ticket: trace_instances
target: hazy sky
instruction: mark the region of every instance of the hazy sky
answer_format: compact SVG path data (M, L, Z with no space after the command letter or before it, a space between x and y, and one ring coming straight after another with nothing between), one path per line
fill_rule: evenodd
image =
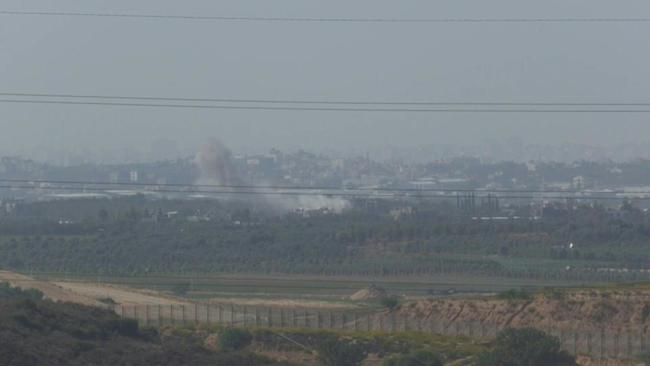
M650 23L417 24L234 22L0 15L0 92L55 93L180 97L410 101L441 101L650 102ZM220 111L41 105L16 105L0 103L0 151L21 151L40 147L93 148L149 145L154 139L173 138L182 146L192 146L212 135L233 148L303 147L308 149L422 145L445 143L470 143L484 139L520 137L526 142L545 143L573 142L599 144L650 140L649 114L448 114ZM285 0L180 1L176 0L74 0L3 0L0 10L67 11L273 17L506 18L511 17L650 17L650 1L572 0L455 0L441 1L329 0L325 1Z

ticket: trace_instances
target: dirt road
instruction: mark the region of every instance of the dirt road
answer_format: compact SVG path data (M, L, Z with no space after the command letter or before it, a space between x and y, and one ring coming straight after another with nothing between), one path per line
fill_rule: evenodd
M42 292L46 298L59 302L70 302L93 306L105 306L106 304L99 300L104 300L108 298L112 299L115 303L125 305L144 305L149 304L172 305L178 305L189 304L189 302L169 297L152 291L140 290L112 285L87 282L71 282L61 281L53 282L35 279L25 275L7 271L0 271L0 282L6 282L15 287L19 287L25 289L35 289Z

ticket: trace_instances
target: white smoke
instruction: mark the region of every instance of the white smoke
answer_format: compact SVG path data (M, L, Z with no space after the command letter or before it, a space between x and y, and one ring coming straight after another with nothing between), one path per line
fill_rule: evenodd
M195 184L202 185L216 185L229 187L204 187L203 190L207 193L213 191L228 192L221 198L246 200L257 205L262 205L277 211L292 211L301 210L305 211L326 210L332 213L339 213L351 207L350 202L346 199L328 196L320 194L316 191L303 194L295 190L282 190L272 189L270 184L264 184L254 188L244 188L245 191L257 192L255 194L247 195L233 194L237 190L235 186L240 185L251 186L247 184L243 184L232 161L232 154L230 150L216 139L212 138L201 147L194 161L201 175Z
M269 203L278 208L288 211L302 210L307 211L321 210L325 209L332 213L340 213L351 207L351 203L347 200L342 198L315 194L302 194L304 195L286 196L274 196L270 195L266 196Z
M202 184L227 185L235 185L239 183L239 179L235 168L232 163L232 155L229 149L227 148L217 140L213 138L203 145L195 157L195 163L199 169L200 173L200 177L197 183Z

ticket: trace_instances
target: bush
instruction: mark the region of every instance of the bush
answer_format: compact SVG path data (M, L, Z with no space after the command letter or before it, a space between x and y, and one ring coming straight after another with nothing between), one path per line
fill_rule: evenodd
M391 311L396 309L399 305L399 301L396 297L392 296L388 296L390 297L385 297L380 300L380 304L384 307Z
M336 339L338 338L329 338L320 343L316 347L318 360L326 366L358 366L364 361L367 356L367 353L363 346L352 342Z
M637 360L641 362L648 363L650 363L650 352L644 352L639 354L634 358Z
M531 294L524 290L522 290L511 289L506 291L502 292L497 295L497 298L504 300L530 300L531 298Z
M389 358L383 362L383 366L442 366L443 363L440 357L434 352L427 350L419 350L406 355L401 355L393 356Z
M227 328L220 334L219 341L219 345L222 350L233 351L239 350L244 348L251 344L253 338L250 332L246 330L242 329L232 328Z
M188 283L177 283L172 286L171 290L174 295L179 296L185 296L188 292L190 289L191 285Z
M507 329L499 333L492 349L480 355L478 362L478 366L571 366L576 365L574 358L562 350L558 339L534 328L524 328L522 329Z
M44 297L43 293L37 290L33 289L22 289L18 287L13 287L7 283L0 283L0 299L32 300L35 301L42 300Z

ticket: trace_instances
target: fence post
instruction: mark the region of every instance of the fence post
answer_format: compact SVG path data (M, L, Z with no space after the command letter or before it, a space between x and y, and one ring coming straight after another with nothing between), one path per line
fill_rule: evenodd
M170 318L171 324L175 324L176 322L176 320L174 316L174 306L170 304Z
M333 329L334 327L333 314L331 310L327 313L329 313L328 319L328 323L329 329Z
M257 306L255 306L254 309L254 316L255 326L258 327L259 327L259 310Z
M221 304L219 304L218 307L218 323L220 323L220 324L224 322L223 317L223 308Z
M270 328L274 327L273 326L272 315L272 308L268 307L270 308L267 308L268 326Z
M149 326L149 304L145 304L145 320L144 322L145 326Z
M353 324L354 328L353 328L356 332L358 329L358 315L355 311L353 318Z
M162 305L160 304L158 304L158 312L157 310L158 318L158 326L162 326L163 322L162 317Z
M243 323L244 327L246 327L248 323L247 320L248 309L246 305L244 305L243 310Z
M573 346L573 352L574 356L577 356L578 354L578 344L579 336L578 332L574 330L573 341L574 345Z
M645 352L646 348L645 340L646 338L645 331L646 333L645 329L641 331L640 330L641 338L641 352Z
M124 316L124 305L122 305L124 304L120 305L120 316L123 320Z
M601 328L600 339L600 357L602 361L604 359L605 351L605 333L604 328Z
M628 329L626 333L626 357L631 357L633 354L633 347L632 343L630 330Z
M183 304L181 308L182 314L182 324L185 325L186 321L186 313L185 304Z
M378 316L379 330L380 332L384 332L385 331L384 326L384 317L381 315Z
M207 304L206 305L206 322L209 326L211 323L210 312L211 308L211 304L209 303Z
M194 303L194 320L195 324L197 324L199 323L198 314L198 304L196 303Z
M366 328L367 332L370 332L372 329L371 318L370 314L367 314L366 317Z

